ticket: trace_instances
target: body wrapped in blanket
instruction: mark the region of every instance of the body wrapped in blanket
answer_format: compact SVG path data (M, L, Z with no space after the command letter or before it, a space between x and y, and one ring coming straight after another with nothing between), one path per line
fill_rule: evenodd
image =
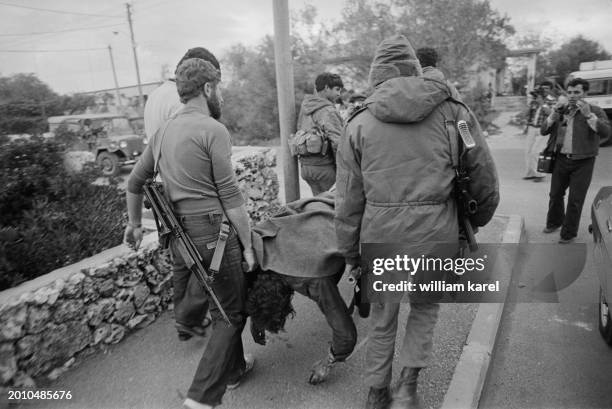
M337 288L337 284L341 277L344 269L344 259L337 249L334 225L334 194L329 191L319 196L289 203L268 220L260 223L253 228L252 241L260 267L252 281L247 300L247 311L251 319L251 331L256 342L265 344L265 330L275 333L283 329L287 316L294 313L291 301L294 291L306 296L315 302L325 317L332 330L332 341L327 356L314 364L310 373L309 382L315 384L324 381L335 363L344 361L353 351L357 336L356 329L348 309Z

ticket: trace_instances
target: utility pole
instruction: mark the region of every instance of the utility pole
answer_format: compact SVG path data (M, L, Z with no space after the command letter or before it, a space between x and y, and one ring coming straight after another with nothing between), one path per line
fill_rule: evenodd
M273 0L275 65L280 127L281 147L286 203L297 200L300 196L297 159L291 155L288 144L288 136L295 131L295 100L293 70L289 32L289 15L288 0Z
M117 77L116 72L113 55L112 51L112 47L109 45L108 47L113 75L114 79L115 87L117 102L118 106L122 108L123 107L119 90L119 86Z
M132 23L131 12L131 7L129 3L126 3L128 23L129 23L130 33L132 46L135 65L137 77L137 82L139 94L139 105L141 108L144 107L144 101L140 76L139 67L136 49L136 44L134 39L134 35Z

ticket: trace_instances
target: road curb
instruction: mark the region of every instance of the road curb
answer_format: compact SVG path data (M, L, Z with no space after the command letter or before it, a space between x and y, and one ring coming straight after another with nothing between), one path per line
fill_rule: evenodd
M441 409L457 409L478 408L480 398L493 355L493 351L498 332L505 303L480 303L473 323L444 399ZM502 237L502 243L508 244L521 242L524 237L524 223L523 218L517 215L510 215L507 225ZM495 268L502 270L501 274L511 274L516 260L516 251L511 254L503 255L498 259ZM509 286L503 296L505 301L508 294Z

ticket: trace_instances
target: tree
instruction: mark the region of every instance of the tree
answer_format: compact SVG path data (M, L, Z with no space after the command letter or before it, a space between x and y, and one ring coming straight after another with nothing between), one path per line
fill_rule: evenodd
M437 49L441 57L441 66L447 69L453 79L461 79L470 68L477 68L489 67L499 68L503 67L507 49L503 42L515 32L507 16L501 17L498 12L492 9L488 1L468 0L441 0L424 2L416 0L395 0L394 4L402 10L399 19L401 30L408 34L416 47L427 46Z
M278 110L276 104L276 93L273 45L271 37L266 36L255 50L250 50L240 44L233 46L224 60L226 68L230 73L231 78L223 91L225 101L222 120L237 140L246 142L256 139L265 140L274 138L279 132L278 117Z
M505 38L515 32L507 17L502 17L491 8L488 1L470 0L439 0L435 1L405 0L348 0L339 21L327 26L317 20L317 10L311 5L292 15L292 35L291 42L294 65L294 78L296 102L296 111L305 93L312 93L315 76L324 71L336 72L341 75L347 88L365 89L370 65L377 45L384 39L394 34L404 33L416 48L423 46L435 47L441 55L441 65L453 81L460 80L469 71L484 66L502 67L506 53ZM255 49L248 49L243 45L235 45L224 59L224 71L230 74L224 93L225 104L223 118L230 131L242 141L276 138L279 132L274 61L273 39L266 36Z
M559 49L551 51L547 56L551 66L558 77L561 84L564 84L567 76L571 72L579 70L580 62L602 60L610 59L611 55L598 42L587 39L580 35L571 39L567 42L561 45Z
M40 102L56 98L58 95L52 91L50 87L39 79L32 73L20 73L9 77L0 77L0 103L6 103L12 101L35 101Z
M374 53L379 43L383 40L397 33L399 27L396 15L391 4L383 2L372 2L364 0L349 0L342 12L341 21L336 24L333 29L335 43L330 56L325 61L329 64L340 65L345 76L352 77L355 82L361 82L361 88L366 88L367 77Z
M354 66L358 75L365 76L377 45L385 38L397 33L402 33L409 39L415 48L426 46L435 48L439 53L441 58L440 65L456 80L462 78L469 69L485 66L503 67L506 52L505 39L514 33L514 29L509 23L509 17L502 17L491 8L488 1L466 0L439 0L435 1L401 0L378 1L374 2L363 0L349 0L342 14L342 19L335 27L336 44L334 48L334 55L339 56L329 62L348 63ZM479 67L473 67L475 62Z
M44 132L47 126L46 117L56 115L63 115L66 110L70 113L83 112L87 107L95 104L94 97L82 95L68 96L61 96L54 92L48 85L37 78L35 74L29 73L20 73L9 77L0 77L0 134L19 134L23 133L38 134Z
M278 112L273 37L267 36L252 50L241 44L234 45L223 59L223 68L230 78L223 91L225 101L222 119L238 143L265 141L278 138L280 130ZM321 50L325 49L320 31L316 30L314 36L307 40L294 33L291 39L291 46L294 63L294 80L296 103L296 113L305 93L312 93L315 74L323 71ZM317 12L312 8L307 8L303 22L309 26L314 20L314 16L308 13Z

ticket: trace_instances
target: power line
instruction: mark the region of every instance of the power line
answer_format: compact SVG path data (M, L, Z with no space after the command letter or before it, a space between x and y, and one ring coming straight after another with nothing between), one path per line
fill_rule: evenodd
M77 49L43 50L1 50L0 48L0 53L30 53L63 52L77 52L90 51L107 50L107 48L100 48L78 49Z
M53 13L64 14L68 14L86 16L103 17L107 17L118 18L123 16L117 15L105 15L99 14L83 13L67 11L58 10L41 8L32 7L14 4L0 2L0 5L8 6L12 7L21 8L40 11L44 11Z
M21 36L40 35L60 33L67 32L75 31L90 30L114 27L121 26L125 23L119 23L117 24L107 25L103 26L89 27L75 28L55 31L43 32L18 33L12 34L0 34L0 37L14 37Z

